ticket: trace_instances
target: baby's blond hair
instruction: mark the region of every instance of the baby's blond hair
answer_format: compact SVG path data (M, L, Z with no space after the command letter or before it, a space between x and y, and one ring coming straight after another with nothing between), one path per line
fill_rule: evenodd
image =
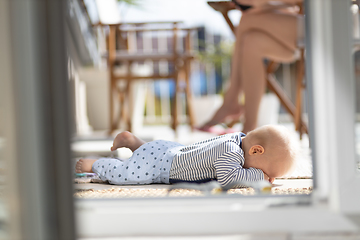
M264 147L265 151L264 157L267 157L271 162L271 166L272 171L277 173L274 175L279 175L283 176L290 173L294 169L296 160L298 156L299 148L290 132L286 127L278 125L266 125L256 129L252 131L247 134L246 138L250 138L251 145L260 145Z

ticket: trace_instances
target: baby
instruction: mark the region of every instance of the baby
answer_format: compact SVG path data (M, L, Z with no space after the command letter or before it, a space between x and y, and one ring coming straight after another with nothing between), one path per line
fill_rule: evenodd
M240 132L223 135L186 146L173 142L161 140L152 141L147 143L129 132L122 132L115 137L111 151L124 147L129 148L133 153L132 157L124 161L112 158L88 159L80 159L76 165L76 173L93 172L98 174L101 180L120 185L131 184L138 184L192 182L198 183L217 180L223 187L241 181L255 181L266 180L272 183L276 177L284 176L293 167L297 151L288 131L284 126L267 125L253 130L246 135Z

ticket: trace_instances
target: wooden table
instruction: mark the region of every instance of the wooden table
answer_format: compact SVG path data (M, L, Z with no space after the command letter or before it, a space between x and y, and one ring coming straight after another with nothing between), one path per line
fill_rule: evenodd
M224 18L229 26L231 30L234 34L235 36L235 28L231 20L229 19L228 12L231 10L237 9L234 3L230 1L227 1L211 2L209 0L208 4L215 10L221 12Z

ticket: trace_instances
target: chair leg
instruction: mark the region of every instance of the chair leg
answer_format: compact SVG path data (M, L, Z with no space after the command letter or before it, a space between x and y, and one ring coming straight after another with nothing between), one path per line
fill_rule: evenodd
M267 77L267 84L269 89L277 95L281 103L290 114L294 117L295 115L295 107L294 105L288 97L283 91L282 88L276 80L273 74L268 74Z
M185 64L185 76L186 88L185 92L186 96L187 108L189 119L189 123L192 131L193 129L194 131L195 123L193 106L193 102L191 89L190 82L190 64L191 64L190 60L186 60L184 64Z
M110 100L109 104L110 110L110 120L109 118L110 123L109 130L109 134L113 134L111 133L115 130L114 115L114 92L116 89L116 80L114 74L114 70L115 56L114 56L116 49L116 43L115 45L116 39L116 27L112 26L111 25L108 37L109 58L108 62L109 66L110 83L109 84L110 92L109 96Z
M301 53L301 57L297 64L297 77L296 82L297 80L296 89L296 105L295 122L296 130L298 131L300 135L300 139L302 138L302 134L304 130L302 126L303 122L302 117L302 92L303 88L304 68L304 51L302 48Z
M127 76L125 80L124 95L124 107L123 105L124 112L124 116L123 121L126 126L125 129L128 131L132 131L131 121L132 119L132 105L131 80L132 74L131 67L133 62L132 61L128 61L130 62L127 62Z
M283 92L282 88L276 80L274 76L272 74L268 74L267 77L267 84L269 89L277 95L281 103L287 111L287 112L291 114L294 119L295 119L296 114L296 110L295 106L285 93ZM301 127L303 130L303 131L307 133L307 128L306 124L302 121L301 122Z
M109 121L109 130L108 134L111 135L115 129L114 122L114 96L115 86L116 88L114 81L115 81L112 73L112 66L109 66L110 81L109 84Z
M126 130L131 132L133 130L132 127L132 118L133 100L133 96L131 90L132 92L132 84L130 80L127 80L126 83L126 94L127 104L126 102L127 109L127 113L126 122L125 122L127 126Z
M118 115L116 119L114 120L114 124L116 124L116 126L114 127L118 128L120 123L124 120L126 116L125 109L125 92L124 90L120 88L120 90L118 87L118 104L119 102L118 109Z
M302 133L306 133L308 132L306 124L302 121L301 114L302 110L301 109L301 99L297 101L297 105L296 107L286 94L283 92L282 88L277 81L274 76L272 70L275 69L272 62L271 61L267 70L267 85L270 90L276 94L279 99L281 103L287 111L287 112L291 114L294 120L294 121L296 129L297 131L299 125L300 133L300 138L302 134ZM301 96L301 90L299 95L297 92L297 96ZM297 108L298 104L300 104L300 108ZM298 89L302 90L302 87Z
M173 100L172 113L172 129L176 132L178 124L178 94L179 88L178 73L179 75L177 68L175 71L175 79L174 77L175 84L175 88Z

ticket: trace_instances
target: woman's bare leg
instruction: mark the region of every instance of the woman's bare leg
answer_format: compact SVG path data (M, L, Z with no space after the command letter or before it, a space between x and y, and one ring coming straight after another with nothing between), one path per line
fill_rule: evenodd
M244 106L245 112L245 122L243 128L243 132L246 133L256 128L257 126L257 120L260 103L266 87L265 72L266 70L263 61L264 58L268 58L275 59L279 61L290 61L293 57L293 51L286 48L275 39L263 32L257 31L251 31L246 33L243 38L242 63L241 67L243 70L241 74L241 78L243 83L243 88L245 96L245 102Z
M297 24L297 20L295 15L269 12L268 13L248 14L243 14L238 27L236 29L236 41L234 51L232 58L232 69L230 79L230 84L224 96L224 100L223 104L206 124L200 127L205 129L213 125L223 122L227 118L237 119L244 113L244 109L238 101L239 96L243 91L243 86L242 71L248 71L248 69L244 69L241 62L244 42L243 36L248 32L255 30L260 31L265 33L279 44L281 50L294 52L296 48L297 30L296 28ZM272 53L273 60L284 60L282 51L278 54ZM284 57L288 60L288 56ZM259 69L254 71L261 71Z
M265 33L269 36L277 40L283 47L293 51L297 48L296 44L297 36L297 19L296 15L291 14L287 14L276 12L271 12L248 14L245 12L242 17L239 25L236 31L241 36L245 32L256 30L256 31L260 31Z
M119 148L124 147L128 148L133 152L142 145L146 142L138 138L134 135L131 133L127 131L126 131L119 133L115 138L113 142L113 146L111 147L111 151L114 151Z
M243 107L238 101L241 89L242 89L240 78L238 77L239 73L238 68L239 70L239 64L241 55L240 48L240 44L235 44L234 49L233 56L232 54L231 68L230 83L224 95L223 103L221 107L217 110L210 120L201 127L199 128L205 130L210 127L217 124L225 122L226 118L230 118L231 120L235 119L239 119L244 112ZM236 39L241 39L241 32L237 30L236 35Z

